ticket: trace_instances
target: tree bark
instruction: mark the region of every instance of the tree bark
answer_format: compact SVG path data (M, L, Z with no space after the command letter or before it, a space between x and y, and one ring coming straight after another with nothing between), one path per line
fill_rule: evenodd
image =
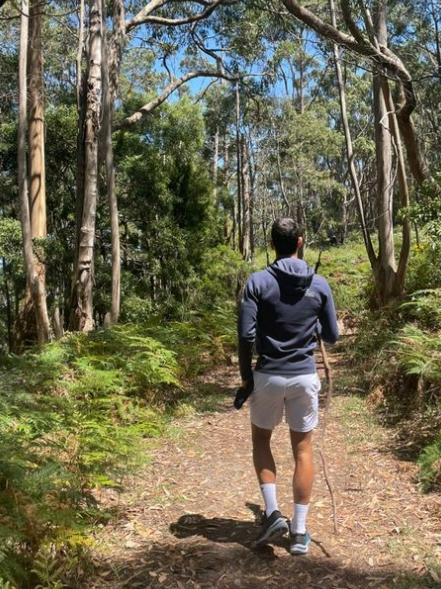
M82 76L82 61L84 45L84 0L80 0L79 19L79 34L77 50L76 61L76 90L77 110L80 111L81 86Z
M389 116L396 155L398 183L401 200L401 206L404 211L403 225L402 230L402 241L397 271L395 276L394 295L400 297L403 292L406 272L410 253L411 239L411 225L408 216L408 209L410 205L410 198L403 152L398 121L397 120L396 111L390 88L387 97L387 107L390 114Z
M285 213L287 217L291 216L291 206L289 202L285 188L282 171L281 165L280 150L280 143L278 137L278 132L275 128L275 138L277 146L276 153L276 158L278 174L279 182L281 193L282 198L284 202L286 210Z
M242 176L241 172L242 168L241 157L241 148L240 125L240 94L239 83L237 82L235 92L235 115L236 137L236 164L237 186L237 196L236 200L237 204L237 234L239 247L239 251L243 254L243 236L242 191Z
M245 261L251 261L251 201L249 165L248 148L244 137L242 134L241 141L241 190L243 219L242 240L242 255Z
M18 172L18 183L25 268L26 275L27 289L30 295L29 303L34 309L36 324L36 335L39 343L44 343L50 339L50 329L44 284L40 278L37 268L37 264L33 249L31 218L29 200L26 154L27 114L27 91L27 71L29 35L29 0L22 0L21 5L20 47L19 54L19 103L17 164ZM28 330L26 325L19 325L20 334L26 334ZM21 319L30 315L24 307Z
M213 154L212 169L213 193L215 202L217 198L217 192L218 170L219 148L219 128L217 125L214 137L214 145Z
M232 248L236 250L236 226L235 201L233 200L228 211L231 216L231 230L228 223L228 214L225 215L225 239L226 243L230 243ZM229 139L226 129L223 136L223 161L222 184L227 193L229 192L229 171L230 157L229 150L230 148Z
M387 79L377 71L373 77L374 118L375 126L376 161L377 181L377 219L379 246L378 261L376 271L376 278L377 290L381 303L385 303L393 296L396 268L394 248L393 221L393 199L392 146L390 120L388 109L388 100L389 88ZM376 36L379 44L387 46L387 28L386 24L387 10L386 0L377 0L375 7L374 22Z
M44 96L41 33L42 19L41 14L42 8L40 0L31 0L30 8L29 31L28 72L29 122L29 193L32 234L32 238L45 238L47 234L46 217L46 194L45 161L44 118ZM42 281L44 282L44 264L41 264Z
M84 138L84 126L87 92L87 71L83 72L82 63L86 53L84 39L84 21L85 15L84 0L80 0L79 25L79 31L77 52L76 75L77 112L78 116L77 129L77 146L76 179L76 227L75 240L74 269L77 264L79 243L80 239L80 230L83 211L84 181L84 167L85 163ZM70 323L72 326L72 318L70 318Z
M78 253L74 270L71 318L71 327L76 330L85 331L90 331L94 328L93 311L93 266L95 239L95 225L98 185L98 140L100 127L102 82L101 72L102 58L102 21L101 0L90 0L87 88L86 104L84 126L84 174L81 222L78 239Z
M406 107L405 89L401 83L400 88L400 103L396 111L396 115L402 139L406 149L407 157L409 168L417 183L422 184L425 180L429 179L429 172L427 166L420 148L415 128L411 116L412 110Z
M29 181L29 195L32 239L43 239L47 237L46 202L45 151L44 94L42 47L42 5L41 0L31 0L30 7L28 55L28 129L29 169L28 173ZM46 291L46 267L44 257L44 253L40 248L37 256L33 255L35 266L42 293ZM29 291L25 305L26 311L35 314Z
M199 2L204 5L204 9L198 13L190 15L191 16L176 19L152 15L152 12L156 9L166 4L166 0L150 0L146 6L135 15L133 19L128 22L126 26L126 31L128 32L135 27L144 24L157 24L169 26L179 26L196 22L205 19L213 13L216 8L226 2L225 0L213 0L213 2ZM229 3L233 3L237 0L233 0Z
M105 18L103 18L103 56L102 65L103 87L103 141L105 157L106 189L110 215L111 231L111 263L112 273L110 324L118 323L120 310L121 275L120 235L118 207L116 191L116 187L112 133L114 102L119 72L120 53L123 36L118 31L118 22L121 18L120 13L121 8L116 4L114 8L118 8L115 26L115 36L117 40L114 44L112 57L110 53L106 35ZM110 62L113 66L114 74L112 82L110 77ZM102 11L105 15L105 2L102 0Z
M13 333L13 313L11 295L10 291L9 282L10 270L5 258L2 258L2 265L4 276L4 281L3 279L5 297L6 309L6 320L8 343L8 349L10 352L13 351L14 342Z

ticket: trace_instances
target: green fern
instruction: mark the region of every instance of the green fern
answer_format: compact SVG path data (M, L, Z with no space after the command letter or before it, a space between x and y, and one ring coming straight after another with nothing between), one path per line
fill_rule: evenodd
M97 504L91 492L92 488L105 486L119 488L128 470L137 467L146 457L142 448L143 438L162 435L174 410L183 399L196 403L181 384L182 379L201 371L218 359L222 359L234 340L235 307L213 307L210 311L190 316L188 321L163 323L159 318L151 319L147 325L121 325L91 334L71 334L36 351L30 351L19 357L11 355L0 360L0 511L0 577L12 587L29 585L31 568L42 589L60 589L75 565L75 549L69 548L69 559L53 546L83 546L85 551L81 559L85 561L90 527L101 521L106 522L110 515Z
M34 573L38 580L38 583L34 589L63 589L65 585L62 580L64 572L64 565L57 560L55 551L53 546L42 546L35 557L31 572Z
M402 303L400 308L409 316L409 318L415 321L421 326L431 331L437 330L441 329L441 289L437 288L435 289L425 289L416 291L411 294L409 300Z
M395 347L399 364L408 375L414 375L438 386L441 385L441 340L438 334L433 334L429 332L425 332L414 324L407 324L400 332L397 339L392 342Z
M15 585L11 584L11 582L0 578L0 589L17 589Z
M441 489L441 434L439 434L437 438L421 452L418 462L420 469L420 477L424 490L429 490L436 486Z

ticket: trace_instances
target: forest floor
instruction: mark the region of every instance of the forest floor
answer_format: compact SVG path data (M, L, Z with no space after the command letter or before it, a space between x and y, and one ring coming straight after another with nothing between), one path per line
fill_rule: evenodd
M339 535L334 535L331 504L318 456L313 501L309 522L313 543L308 557L292 557L285 542L257 549L252 545L258 531L262 501L252 466L248 407L238 412L232 408L232 394L238 383L237 367L221 367L201 379L201 394L217 395L216 405L210 411L180 418L169 436L151 450L153 459L136 476L127 480L124 493L105 493L101 499L117 514L113 521L97 531L95 554L97 574L89 586L95 589L141 588L194 589L264 589L268 588L341 589L369 588L422 589L441 587L441 499L439 495L421 494L417 484L415 463L402 460L393 445L393 430L382 427L369 410L366 400L351 389L351 371L340 347L331 355L336 384L328 421L325 446L329 475L336 495ZM278 468L278 497L283 513L289 517L292 511L291 484L292 461L287 428L283 424L275 431L273 446Z

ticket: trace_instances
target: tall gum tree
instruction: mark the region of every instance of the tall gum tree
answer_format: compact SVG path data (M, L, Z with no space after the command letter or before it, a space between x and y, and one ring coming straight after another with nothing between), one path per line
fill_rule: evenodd
M393 295L396 270L396 266L394 242L393 209L393 197L394 185L392 165L392 139L387 97L389 92L388 81L377 69L373 76L373 92L376 156L377 188L377 219L379 247L377 263L374 269L376 276L377 290L382 302L386 302ZM386 1L381 0L376 3L374 18L374 28L376 37L380 45L387 47Z
M102 72L103 44L102 37L103 29L101 0L91 0L89 7L89 40L87 54L86 92L84 115L84 122L81 128L83 140L82 151L84 155L84 173L81 185L82 190L79 196L80 200L77 213L77 218L80 223L77 233L77 253L74 266L72 305L70 323L72 329L89 332L94 328L93 307L94 257L96 212L98 191L98 141L101 123L102 109Z
M23 322L24 318L29 316L29 308L34 309L37 339L40 344L50 340L50 327L47 306L44 273L35 253L32 239L34 231L45 236L46 228L44 190L44 142L42 92L41 29L40 3L33 1L31 7L28 0L22 0L20 8L21 12L19 60L19 102L17 162L19 195L26 280L27 295L19 321ZM28 172L26 148L26 135L29 130L29 160L30 182L28 178ZM29 332L28 326L21 324L19 330L23 336ZM30 115L28 121L28 89L30 97ZM29 89L27 83L27 74L32 82ZM31 209L35 210L32 217ZM43 194L43 204L41 200Z
M120 309L121 273L119 222L116 188L116 172L114 162L112 138L114 102L118 94L120 69L127 33L142 25L177 27L197 22L206 19L222 4L232 4L236 0L217 0L202 3L202 8L181 18L172 18L162 15L160 10L171 4L170 0L151 0L131 19L125 20L124 0L113 0L113 29L106 34L105 1L101 0L101 39L100 43L101 65L100 91L102 95L102 130L99 134L100 154L105 166L106 190L111 223L112 263L111 309L109 314L110 324L118 321ZM94 215L86 214L88 221L84 225L85 203L96 210L96 198L86 200L86 157L85 148L90 140L83 140L84 131L90 109L85 98L90 92L90 56L91 46L89 42L89 58L87 84L85 77L81 78L82 33L80 32L79 47L77 62L77 90L79 114L79 129L77 175L77 237L76 258L73 282L72 305L70 324L71 329L90 330L93 325L92 313L93 279L93 258L94 240L90 234L87 240L84 234L88 227L95 226ZM179 78L172 80L162 93L125 120L121 126L126 127L134 124L157 108L176 90L194 77L222 77L230 79L223 71L202 69L186 73ZM90 256L84 253L92 248ZM83 279L86 286L81 287ZM90 30L93 25L90 18ZM82 20L80 15L80 31ZM91 38L97 36L90 33ZM98 2L94 2L95 8Z
M355 18L349 0L340 0L340 7L344 22L350 34L342 31L336 26L335 22L329 23L295 0L282 0L283 4L291 14L309 26L321 36L371 61L375 69L373 82L377 183L377 220L379 243L378 255L373 259L372 252L368 252L376 282L376 287L379 303L386 304L393 298L401 295L403 290L410 245L410 230L408 221L403 222L403 241L400 253L398 267L395 256L393 236L393 184L392 163L394 153L396 158L399 184L402 205L409 206L409 197L401 140L406 148L408 166L417 184L431 179L420 148L416 131L411 116L416 106L416 101L412 77L402 61L387 45L387 2L383 0L375 0L374 5L374 15L371 19L367 6L363 3L358 3L362 14ZM395 105L391 97L388 79L393 79L398 86L399 102ZM365 31L360 28L360 21L364 23Z
M101 139L104 153L103 157L105 166L106 188L110 216L111 230L111 300L110 323L118 322L120 311L121 286L120 237L118 205L116 191L116 184L112 134L114 106L118 84L118 78L122 52L125 42L124 4L122 0L114 0L113 7L113 29L110 40L106 31L105 2L102 0L103 26L103 56L102 65L103 87L103 134Z

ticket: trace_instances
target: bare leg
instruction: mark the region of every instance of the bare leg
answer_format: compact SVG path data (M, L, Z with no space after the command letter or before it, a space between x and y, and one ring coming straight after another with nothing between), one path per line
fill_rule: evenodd
M271 450L271 440L272 430L268 430L260 428L252 424L253 461L257 476L260 484L275 483L276 481L276 465Z
M295 464L293 479L293 491L295 503L305 505L309 504L312 492L313 480L314 476L313 459L312 432L295 432L290 429L291 442Z

